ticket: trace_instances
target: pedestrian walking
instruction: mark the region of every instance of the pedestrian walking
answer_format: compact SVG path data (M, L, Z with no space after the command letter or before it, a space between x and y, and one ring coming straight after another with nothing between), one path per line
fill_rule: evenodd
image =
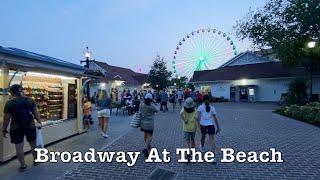
M190 97L194 100L195 104L197 102L196 93L193 88L190 93Z
M180 107L182 106L182 102L184 97L184 93L182 89L179 89L178 93L177 91L177 96Z
M186 98L190 97L190 92L188 88L186 88L184 92L184 99L188 99Z
M88 98L86 97L84 98L83 109L83 125L84 129L88 130L90 127L90 122L92 119L91 115L92 113L92 105Z
M171 95L170 93L169 101L172 105L173 111L173 113L176 107L177 97L176 91L172 91Z
M35 101L30 98L23 95L23 88L19 85L12 85L9 90L13 98L7 101L4 108L4 120L2 129L3 137L7 137L8 132L7 128L10 122L10 133L11 143L15 144L16 154L20 163L19 171L21 172L26 171L27 167L24 157L24 138L25 136L30 145L32 154L34 159L36 158L36 154L35 150L36 144L36 128L35 124L34 119L41 124L41 120L38 112L36 106ZM34 161L33 165L38 165Z
M185 100L184 107L181 109L180 116L183 122L183 128L184 138L186 142L186 147L189 148L195 148L195 138L197 126L197 112L195 109L195 104L192 98L191 99L190 97ZM187 159L190 160L191 155L189 155L188 154Z
M215 109L213 105L210 104L210 99L209 95L205 95L203 98L204 104L200 105L198 108L198 126L200 127L201 133L201 142L200 151L203 152L206 136L208 133L210 147L212 152L215 153L216 146L215 141L214 135L219 133L220 132L220 128L217 116L215 115L217 114Z
M196 92L196 97L197 107L198 107L202 104L203 98L203 96L201 92L199 91Z
M166 89L163 89L163 90L160 95L161 101L161 108L160 109L164 111L162 112L166 112L168 109L167 104L169 99L168 94L166 91Z
M148 92L144 98L144 103L141 105L139 113L140 111L141 115L141 126L140 124L141 129L144 133L145 148L143 151L143 155L144 153L145 157L148 157L151 147L152 138L154 129L154 116L156 112L158 112L157 108L156 107L152 105L153 98L152 94L149 94Z
M105 90L101 90L100 93L97 106L98 114L99 124L101 132L101 135L105 138L109 137L108 136L107 133L108 125L110 117L110 111L112 99L107 96L107 92Z

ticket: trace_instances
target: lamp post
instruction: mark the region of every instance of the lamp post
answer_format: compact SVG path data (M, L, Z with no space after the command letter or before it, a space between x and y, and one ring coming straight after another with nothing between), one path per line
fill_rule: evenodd
M92 55L92 53L90 52L88 47L86 47L86 50L84 52L85 60L79 62L82 63L80 64L85 63L84 68L85 66L88 70L90 67L90 62L94 61L95 60L90 60L90 59ZM88 82L86 85L86 94L89 99L90 97L90 87Z
M313 61L312 57L313 58L311 54L310 61L310 91L309 100L312 101L313 87ZM307 46L310 50L311 52L316 46L316 41L312 40L313 41L308 42Z

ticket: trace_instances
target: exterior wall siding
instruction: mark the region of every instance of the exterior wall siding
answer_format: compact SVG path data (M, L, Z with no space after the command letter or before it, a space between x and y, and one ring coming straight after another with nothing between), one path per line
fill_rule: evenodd
M215 83L211 85L211 92L212 96L217 97L223 97L227 99L230 99L230 82L217 82L219 83Z
M237 87L238 86L256 85L257 86L256 91L256 101L265 102L278 102L280 99L282 94L288 92L288 87L289 83L295 78L280 78L278 79L246 79L230 81L226 81L207 83L196 83L197 88L198 87L205 86L211 86L211 91L213 96L216 97L221 97L221 96L225 98L230 99L230 87L233 86ZM320 94L320 77L314 77L313 82L313 94ZM236 91L236 95L240 92ZM307 83L309 83L308 81L307 79Z

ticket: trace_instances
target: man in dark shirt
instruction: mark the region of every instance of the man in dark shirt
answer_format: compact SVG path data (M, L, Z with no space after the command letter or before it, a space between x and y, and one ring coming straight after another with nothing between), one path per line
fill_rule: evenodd
M4 109L4 119L2 132L4 137L9 133L7 130L10 121L11 119L10 127L10 133L11 143L15 144L16 152L20 165L19 171L25 171L27 167L25 163L24 156L24 149L23 151L24 143L24 135L31 146L32 153L34 158L37 158L34 150L36 146L36 128L34 120L35 118L40 124L41 122L39 115L37 111L35 102L31 98L23 96L22 86L18 85L12 85L10 88L10 92L13 98L6 102ZM33 164L36 165L36 163Z

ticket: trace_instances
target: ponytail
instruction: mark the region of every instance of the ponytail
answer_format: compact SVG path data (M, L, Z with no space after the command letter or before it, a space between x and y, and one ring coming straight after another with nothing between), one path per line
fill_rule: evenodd
M210 97L208 95L204 95L203 98L204 103L205 101L206 111L206 112L210 112L211 108L210 103Z
M209 101L207 100L206 102L205 100L206 112L210 112L211 109Z

